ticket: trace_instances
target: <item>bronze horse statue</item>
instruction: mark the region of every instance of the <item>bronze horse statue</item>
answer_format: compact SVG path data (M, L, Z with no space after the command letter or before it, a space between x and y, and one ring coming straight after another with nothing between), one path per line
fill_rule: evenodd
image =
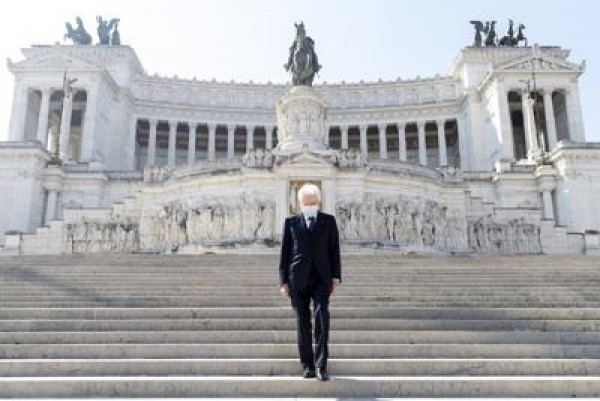
M517 34L515 38L514 34L513 25L513 20L509 19L509 27L506 35L501 38L498 44L500 46L507 46L514 47L518 46L521 41L525 41L525 46L527 46L527 39L524 35L523 31L525 28L525 24L519 24Z
M65 39L70 38L74 44L81 45L87 45L91 44L92 40L91 36L85 29L82 21L80 17L76 17L77 28L74 29L70 23L66 22L66 26L67 32L64 36Z
M296 30L296 37L291 47L290 47L288 60L284 67L287 71L291 71L292 75L292 81L293 85L298 85L311 86L315 75L321 68L318 62L318 58L314 49L314 40L310 37L306 35L304 25L301 21L299 24L294 23Z

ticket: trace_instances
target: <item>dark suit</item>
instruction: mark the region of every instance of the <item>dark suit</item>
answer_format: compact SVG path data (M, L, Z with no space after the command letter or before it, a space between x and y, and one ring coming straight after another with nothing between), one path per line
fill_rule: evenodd
M280 285L289 284L291 301L297 317L297 332L298 348L301 362L304 368L311 367L326 368L328 353L329 315L329 298L334 277L341 281L341 267L338 229L334 216L318 211L315 221L308 228L302 212L286 218L284 223L279 274ZM313 355L312 342L310 304L312 297L315 320L315 335L316 349Z

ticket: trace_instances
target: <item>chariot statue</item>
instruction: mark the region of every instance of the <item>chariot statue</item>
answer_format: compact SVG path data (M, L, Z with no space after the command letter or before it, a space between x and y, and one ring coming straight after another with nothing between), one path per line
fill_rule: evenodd
M75 45L90 45L92 41L92 37L85 29L83 25L82 19L77 15L76 20L77 27L73 28L70 22L66 22L66 26L67 32L64 36L65 39L71 39Z

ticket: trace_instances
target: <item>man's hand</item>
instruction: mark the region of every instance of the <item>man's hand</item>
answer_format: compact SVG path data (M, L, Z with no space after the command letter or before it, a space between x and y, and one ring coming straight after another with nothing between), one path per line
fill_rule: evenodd
M280 291L283 297L288 297L290 296L290 292L288 284L284 284L280 287Z
M330 288L330 294L332 294L334 292L335 288L341 284L341 281L339 279L335 278L333 278L332 281Z

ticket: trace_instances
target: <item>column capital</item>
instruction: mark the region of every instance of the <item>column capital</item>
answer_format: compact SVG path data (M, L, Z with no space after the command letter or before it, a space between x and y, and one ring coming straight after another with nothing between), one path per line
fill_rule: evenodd
M378 124L377 125L379 130L383 129L385 130L389 124L387 123L380 123Z
M438 118L437 120L436 118L436 123L438 127L442 127L446 124L444 123L448 120L445 118Z
M175 119L170 119L168 120L169 128L170 130L174 128L176 129L178 125L179 121Z
M152 127L154 126L155 128L158 124L158 122L159 120L155 118L146 118L150 126Z
M237 126L238 125L234 123L232 124L226 124L227 129L228 131L231 130L235 130L235 129Z
M425 126L427 122L426 120L418 120L417 119L416 124L419 129L424 129Z
M43 95L48 95L50 94L52 90L52 86L48 85L43 85L39 87L38 88Z
M362 125L358 125L360 131L366 131L368 129L369 125L370 124L360 124Z
M190 128L192 127L197 128L200 124L199 122L195 121L188 121L187 123Z

